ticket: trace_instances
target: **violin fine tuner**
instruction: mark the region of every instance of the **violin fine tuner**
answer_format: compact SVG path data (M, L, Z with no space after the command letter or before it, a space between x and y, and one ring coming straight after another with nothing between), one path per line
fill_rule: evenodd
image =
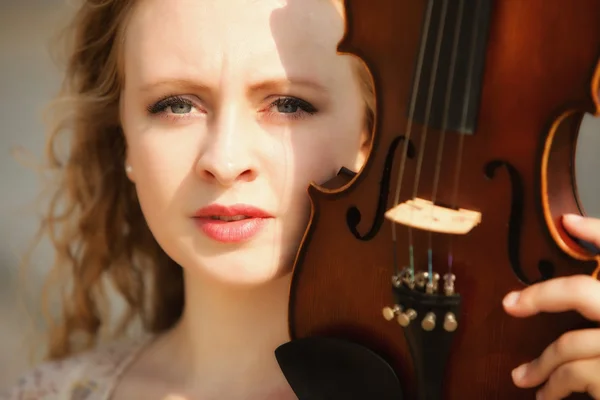
M394 317L400 326L405 327L409 325L411 321L413 321L417 316L417 312L413 309L409 309L405 311L407 312L402 312L402 307L398 305L394 305L393 307L384 307L383 312L383 317L388 321L394 320Z
M457 329L458 323L455 316L452 312L447 312L444 319L444 324L443 326L445 331L451 332L455 331Z
M383 316L388 321L397 320L398 324L404 327L408 327L412 321L416 319L420 312L424 316L421 322L422 329L429 332L434 330L436 326L437 315L444 315L442 329L447 332L453 332L458 328L458 323L455 311L441 301L445 296L453 300L449 303L454 304L458 298L455 292L455 286L456 276L451 273L446 273L443 278L443 294L438 294L439 288L440 275L436 273L431 274L431 280L429 272L420 272L413 275L407 267L400 274L393 276L392 283L396 296L400 301L392 307L383 307ZM400 288L424 295L422 304L418 306L410 305L415 299L401 301L398 295L398 290ZM415 308L420 309L425 309L418 312ZM426 304L431 304L428 310Z
M384 307L383 311L383 315L384 317L387 321L391 321L393 319L398 316L401 311L401 307L397 305L396 305L392 308L388 307Z
M408 309L405 313L401 313L397 318L398 323L403 327L407 327L417 316L417 312L413 309Z
M444 275L444 292L446 296L450 296L450 295L454 294L454 283L456 279L456 277L452 274L448 273Z

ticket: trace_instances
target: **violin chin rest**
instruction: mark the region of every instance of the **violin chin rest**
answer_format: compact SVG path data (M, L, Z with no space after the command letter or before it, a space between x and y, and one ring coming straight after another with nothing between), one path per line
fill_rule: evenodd
M281 369L290 386L300 400L335 400L339 399L350 400L403 400L402 392L399 380L390 365L381 357L366 347L344 340L320 337L311 337L288 342L278 347L275 351L275 355Z

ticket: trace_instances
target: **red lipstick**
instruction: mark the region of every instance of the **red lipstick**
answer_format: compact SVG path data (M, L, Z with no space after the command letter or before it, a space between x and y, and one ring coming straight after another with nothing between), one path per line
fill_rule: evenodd
M194 220L196 224L202 232L212 239L224 243L233 243L245 241L250 239L260 232L273 216L269 214L265 211L249 205L240 204L236 205L228 206L213 204L198 210L194 214Z

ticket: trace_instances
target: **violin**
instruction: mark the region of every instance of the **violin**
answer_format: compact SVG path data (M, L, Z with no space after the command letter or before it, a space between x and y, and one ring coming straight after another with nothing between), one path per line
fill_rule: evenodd
M387 398L429 400L535 399L534 391L517 388L511 380L511 369L538 356L547 345L569 330L591 327L592 323L572 312L519 319L507 315L500 304L508 292L550 278L575 274L597 274L599 254L568 235L560 224L563 213L584 214L575 183L574 162L579 127L585 114L600 115L600 1L496 0L346 0L346 30L337 51L360 58L371 72L376 94L376 114L370 153L363 170L354 173L344 167L332 181L309 186L312 213L296 258L290 292L289 325L292 342L318 337L362 349L363 370L347 380L349 385L378 376L390 387ZM350 350L338 357L338 368L350 361ZM318 350L326 358L327 345Z

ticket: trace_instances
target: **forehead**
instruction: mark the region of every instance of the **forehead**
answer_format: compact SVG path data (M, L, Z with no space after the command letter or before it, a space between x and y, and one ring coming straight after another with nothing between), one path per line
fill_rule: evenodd
M136 76L143 80L153 78L156 74L183 73L222 73L228 70L243 70L245 74L259 74L279 71L288 74L303 72L335 76L336 65L342 63L336 52L336 47L344 32L343 14L337 0L143 0L138 2L126 29L125 48L126 70L135 70Z

